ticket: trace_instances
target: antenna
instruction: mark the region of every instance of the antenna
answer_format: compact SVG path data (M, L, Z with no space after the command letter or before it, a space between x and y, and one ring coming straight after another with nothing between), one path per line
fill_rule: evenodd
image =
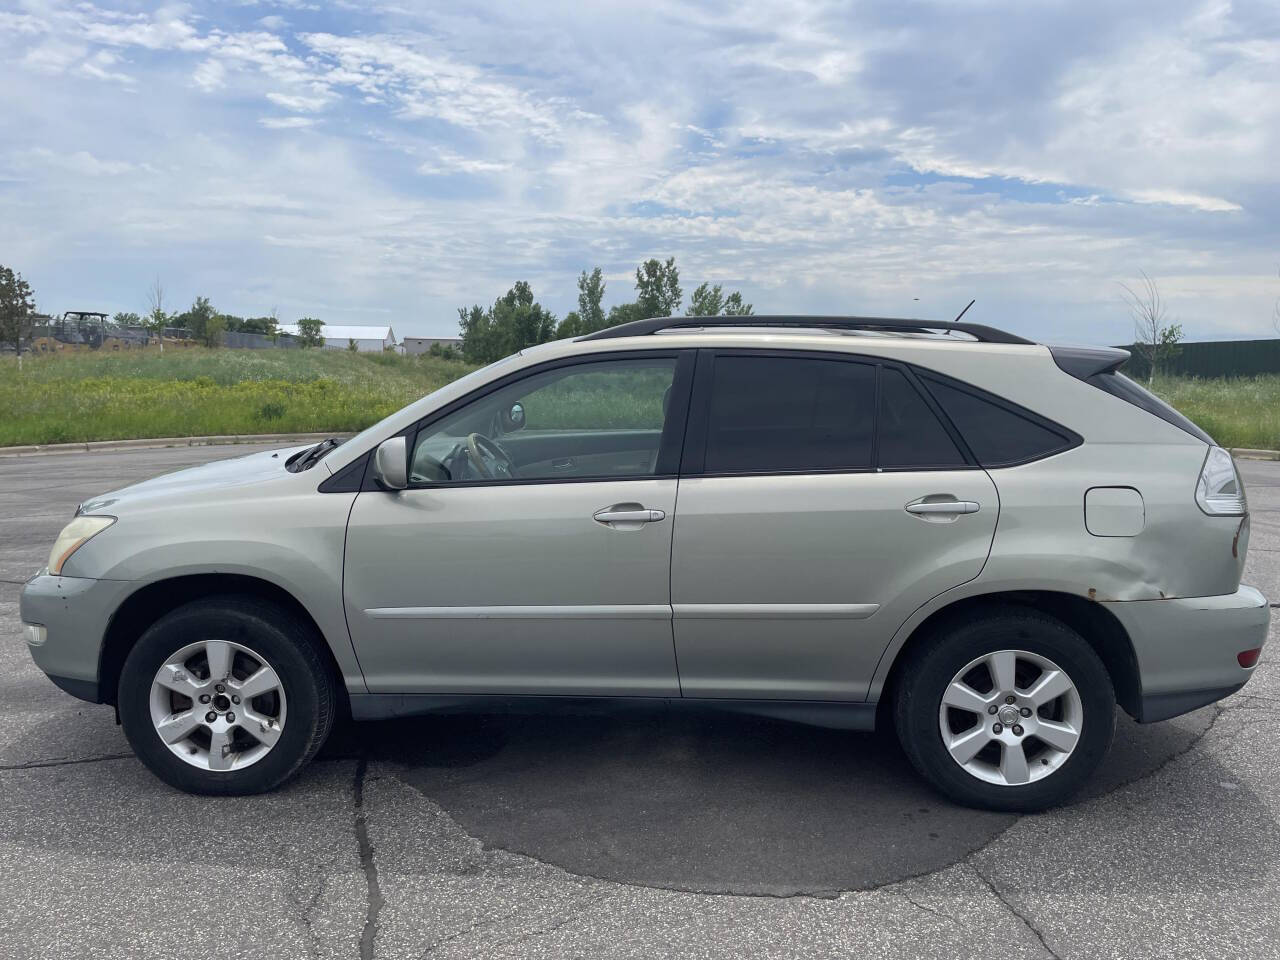
M973 298L953 321L954 322L959 322L961 319L973 305L976 301L976 298Z

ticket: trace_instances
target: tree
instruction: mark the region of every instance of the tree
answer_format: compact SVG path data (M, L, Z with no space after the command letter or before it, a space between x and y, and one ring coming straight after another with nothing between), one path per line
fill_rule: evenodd
M150 334L154 334L158 338L161 354L163 351L163 339L165 328L169 325L172 318L164 311L164 290L158 275L147 292L149 312L143 322L143 326Z
M556 329L556 339L572 338L582 336L588 332L579 312L575 310L570 312L561 320Z
M1181 325L1168 323L1167 311L1155 281L1142 271L1142 283L1136 291L1127 284L1120 284L1134 324L1135 338L1135 348L1139 355L1148 365L1148 386L1152 383L1157 368L1163 361L1174 358L1181 349L1177 346L1183 336Z
M187 311L175 318L178 324L186 328L193 338L210 348L218 346L221 342L223 333L226 327L225 317L217 312L207 297L197 296L191 307Z
M712 286L705 282L697 287L692 294L688 316L744 316L752 314L752 304L744 303L740 291L735 291L725 296L719 284Z
M579 292L578 297L578 309L567 314L557 328L556 334L557 338L577 337L598 331L610 325L610 321L602 306L602 302L606 286L601 268L597 266L588 274L585 270L581 272L577 282Z
M749 303L745 303L739 291L734 291L725 298L724 309L724 315L729 316L750 316L753 312L753 305Z
M357 343L354 338L348 338L348 342L347 349L350 352L358 352L359 348Z
M32 289L22 276L6 266L0 266L0 344L12 344L20 360L23 341L30 339L33 320L34 306Z
M203 335L201 339L205 346L210 348L219 347L222 343L225 330L225 320L224 315L216 313L205 323Z
M112 319L117 326L124 327L139 327L143 325L143 319L139 314L132 312L117 312Z
M580 316L584 334L598 331L607 325L607 319L602 306L602 302L606 287L601 268L597 266L588 274L585 270L581 272L577 282L579 292L578 297L578 315Z
M246 318L240 322L240 328L242 332L274 337L277 333L277 322L275 316L263 316Z
M300 347L319 347L324 345L323 322L317 318L309 317L304 317L299 319L297 323L298 329L297 339Z
M705 317L718 316L723 308L724 300L721 284L711 286L705 281L692 292L688 315L696 317Z
M519 281L503 296L497 299L487 311L475 304L470 308L459 308L459 324L462 340L462 351L465 358L473 362L492 362L530 346L548 341L555 336L557 328L556 317L535 301L531 286L526 281Z
M682 290L679 283L679 272L673 256L663 263L655 259L646 260L636 271L637 302L643 318L673 316L678 313L682 299Z
M639 303L631 302L632 303L617 304L610 308L607 321L607 326L612 326L646 318Z

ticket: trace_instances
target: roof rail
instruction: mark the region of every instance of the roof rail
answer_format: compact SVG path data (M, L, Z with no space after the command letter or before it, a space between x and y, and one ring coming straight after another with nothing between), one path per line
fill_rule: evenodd
M689 327L783 327L860 330L893 333L918 333L958 331L970 335L980 342L1010 344L1030 344L1034 342L995 328L976 323L893 318L784 315L771 316L748 315L750 316L668 317L637 320L606 328L579 338L584 341L648 335L665 330Z

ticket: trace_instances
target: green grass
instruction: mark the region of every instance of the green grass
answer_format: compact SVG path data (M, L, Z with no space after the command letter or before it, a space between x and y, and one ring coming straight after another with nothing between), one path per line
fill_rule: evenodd
M1156 379L1153 391L1202 428L1222 446L1270 449L1280 449L1280 375L1264 375L1253 377L1216 379L1168 377Z
M229 434L357 431L471 370L470 364L433 358L320 350L218 350L190 349L157 353L60 355L25 357L20 371L15 357L0 356L0 446L114 439Z
M164 353L90 354L25 357L20 371L13 356L0 356L0 446L131 438L264 433L357 431L473 369L469 364L432 358L322 350L190 350ZM1158 378L1154 391L1183 412L1224 446L1280 449L1280 375L1231 379ZM661 393L638 371L633 396L619 397L615 389L592 399L600 409L600 426L651 426L659 421ZM554 386L529 403L530 428L558 426L565 419L567 399ZM593 383L575 385L590 394Z

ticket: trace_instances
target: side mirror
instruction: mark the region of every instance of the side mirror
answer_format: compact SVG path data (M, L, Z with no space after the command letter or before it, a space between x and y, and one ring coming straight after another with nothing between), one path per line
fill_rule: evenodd
M520 430L525 426L525 411L522 404L518 401L511 404L510 408L501 413L502 433L508 433Z
M408 487L407 466L407 454L406 437L396 436L385 441L375 450L374 463L375 480L386 490L402 490Z

